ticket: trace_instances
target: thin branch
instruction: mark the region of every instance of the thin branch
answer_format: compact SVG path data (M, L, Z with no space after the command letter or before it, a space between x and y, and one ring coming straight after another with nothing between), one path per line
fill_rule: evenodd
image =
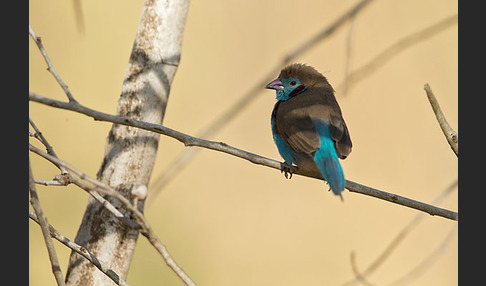
M57 180L56 179L52 180L48 180L34 179L34 182L37 184L47 186L65 186L69 184L70 183L64 183Z
M341 90L343 88L343 84L346 84L346 90L349 91L355 84L368 77L380 68L387 62L407 49L422 41L423 41L445 30L455 24L457 24L458 19L458 15L456 14L439 21L421 30L408 35L402 38L384 50L366 64L351 72L342 84L338 85L337 90Z
M424 84L424 90L426 91L427 97L430 103L439 124L441 129L454 153L458 156L458 135L456 131L451 128L444 115L437 100L428 83Z
M458 229L458 225L456 223L451 229L446 236L438 246L422 261L406 274L401 277L388 285L394 286L403 285L411 285L411 281L417 278L425 272L425 270L433 264L449 245L452 240Z
M29 23L29 33L38 47L48 67L47 70L51 73L62 88L67 96L70 102L75 101L75 100L72 95L67 86L62 80L61 78L55 70L44 48L40 37L37 36L30 25Z
M286 57L284 62L288 63L298 56L303 53L323 39L328 37L338 30L342 26L350 20L354 18L366 5L372 2L371 0L364 0L359 2L353 7L341 16L334 22L328 27L327 27L312 38L301 45L295 50Z
M354 33L355 21L355 17L354 17L350 19L350 22L346 39L346 54L344 66L344 81L342 85L343 85L343 92L341 93L343 97L347 96L348 88L348 79L349 71L351 66L352 58L352 51L353 47L352 42Z
M185 284L191 286L196 285L184 271L177 264L173 259L165 246L160 241L143 215L136 206L131 203L128 199L111 187L102 182L88 176L69 164L42 151L29 143L29 150L67 169L81 178L97 186L96 191L100 193L114 197L122 203L126 209L132 213L136 221L141 227L136 227L149 241L152 245L159 253L163 258L166 263L180 278ZM106 207L106 203L102 205ZM72 181L76 183L76 180ZM124 218L123 214L121 218Z
M73 111L84 114L100 121L105 121L139 128L151 131L171 137L181 142L186 146L197 146L229 154L249 161L255 164L267 166L278 170L282 170L282 163L230 146L225 143L200 139L166 127L161 125L145 122L122 116L116 116L97 111L86 107L76 102L63 102L47 98L29 91L29 100L33 101L54 107ZM349 191L367 195L418 210L431 214L454 220L458 220L458 213L440 208L401 196L385 192L347 180L346 187ZM322 179L305 172L297 170L295 174L314 178L322 180Z
M60 232L50 225L49 226L49 231L51 236L72 250L76 252L85 258L98 268L98 269L104 273L118 285L125 286L130 285L124 281L116 272L106 266L104 262L99 260L97 257L85 248L79 245L65 237ZM39 224L40 224L38 219L35 213L29 210L29 217L34 221Z
M304 53L317 44L328 38L341 28L345 24L352 19L369 4L373 0L362 0L348 10L328 26L323 29L309 39L298 46L286 56L260 81L259 81L251 88L237 101L232 105L222 114L216 118L200 132L196 133L196 137L208 139L239 114L262 92L262 88L278 74L283 67ZM153 182L151 189L151 199L153 199L175 176L192 159L199 149L186 149L183 150Z
M360 282L362 284L367 286L372 285L371 283L366 280L366 277L364 273L363 274L359 271L357 267L356 256L355 252L353 250L350 257L352 270L355 277L356 278L352 281Z
M29 122L35 131L33 136L39 140L46 148L47 154L42 152L37 148L29 144L30 150L45 158L62 171L61 175L56 175L53 180L46 180L34 179L35 183L47 186L64 186L73 183L82 189L86 191L115 216L123 222L128 223L131 227L140 228L138 224L126 217L108 201L101 196L95 189L93 186L89 186L80 180L71 175L67 169L63 165L52 147L48 142L39 129L29 117ZM76 170L80 177L85 177L86 175L80 171ZM73 169L75 167L69 166Z
M418 213L395 237L373 263L370 264L363 272L359 272L356 263L356 255L353 250L351 254L351 263L353 271L355 274L355 278L343 284L343 286L349 286L354 285L360 282L366 281L366 277L367 277L377 270L386 260L400 244L413 228L418 225L421 220L425 217L425 213ZM433 204L438 203L448 196L457 187L458 181L457 179L451 184L443 191L430 202Z
M33 128L35 132L33 135L33 137L37 138L46 148L48 154L52 155L55 157L57 157L57 155L52 147L47 140L43 135L39 128L34 124L33 120L29 117L29 123ZM55 166L61 169L62 174L66 174L68 172L63 167Z
M439 216L453 220L458 220L458 213L428 204L404 197L390 193L382 191L353 182L346 180L346 187L349 191L367 195L382 199L390 202L398 204L425 212L431 215L435 215Z
M63 276L52 240L49 233L49 225L45 216L42 210L38 196L33 176L29 158L29 182L30 200L31 204L34 209L36 215L39 219L39 224L41 228L48 253L51 264L52 271L55 277L57 284L61 286L65 286L65 284Z

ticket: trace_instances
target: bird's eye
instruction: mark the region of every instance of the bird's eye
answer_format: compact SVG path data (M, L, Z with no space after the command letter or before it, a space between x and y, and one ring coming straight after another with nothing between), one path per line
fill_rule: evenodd
M292 86L296 85L298 83L295 81L291 81L290 84Z

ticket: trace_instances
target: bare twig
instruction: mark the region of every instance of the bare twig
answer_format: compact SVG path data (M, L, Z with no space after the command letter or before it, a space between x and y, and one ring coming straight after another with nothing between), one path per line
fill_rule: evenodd
M443 31L457 23L459 15L455 14L439 21L419 31L413 33L402 38L384 50L366 64L358 68L350 73L342 84L338 85L337 90L342 90L344 83L347 91L348 91L358 82L368 77L380 68L388 61L398 55L402 52L418 43L427 39Z
M225 143L205 140L193 137L161 125L145 122L122 116L116 116L97 111L86 107L76 102L63 102L43 97L30 91L29 93L29 99L33 101L54 107L73 111L84 114L100 121L106 121L124 125L131 126L147 130L171 137L181 142L186 146L197 146L229 154L249 161L253 163L273 168L278 170L282 170L282 163L230 146ZM346 187L349 191L367 195L418 210L431 214L454 220L458 219L458 213L440 208L401 196L385 192L347 180ZM308 173L297 170L295 174L321 179Z
M53 180L48 180L34 179L35 183L40 185L49 186L65 186L69 184L68 182L61 182L55 179Z
M29 159L29 181L30 201L37 217L39 218L39 224L41 228L51 264L52 270L58 285L63 286L65 285L64 279L59 263L55 249L51 238L49 232L49 225L41 207L40 202L38 197L34 180Z
M348 83L348 76L352 61L352 51L353 47L352 43L354 31L355 23L355 17L354 17L350 19L350 22L346 39L346 54L344 68L344 81L342 85L343 85L343 91L340 95L344 97L347 95Z
M85 258L98 268L98 269L104 273L118 285L125 286L129 285L122 279L121 279L117 273L108 267L101 261L92 253L83 247L70 240L61 234L60 232L50 225L49 226L49 231L51 236L66 246L79 254ZM35 213L29 210L29 217L34 221L39 224L40 224L38 219Z
M390 284L388 284L393 286L404 285L411 285L411 281L417 278L422 274L423 274L428 267L433 264L449 245L452 240L458 229L458 225L456 223L451 229L446 236L438 246L424 259L410 271Z
M54 163L64 167L74 174L96 186L96 191L100 193L114 197L122 203L126 209L132 213L136 221L140 227L136 227L149 241L152 245L159 253L163 258L166 263L181 279L186 285L196 285L184 271L178 266L169 253L166 247L160 241L143 215L136 206L131 203L128 199L111 187L102 182L88 176L69 164L44 152L37 148L29 144L29 150L45 158ZM120 213L118 217L130 221L128 218L126 218ZM73 183L80 182L73 177ZM109 204L102 204L106 207Z
M424 90L426 91L427 97L430 103L439 124L441 129L454 153L458 156L458 135L456 131L451 128L444 115L437 100L428 83L424 84Z
M40 37L37 36L30 25L29 23L29 33L38 47L48 67L48 71L51 72L51 73L62 88L66 94L70 102L75 100L72 95L67 86L62 80L61 78L55 70L44 48Z
M366 276L359 271L357 267L356 256L355 252L353 250L350 257L352 270L355 277L355 278L353 281L361 282L360 283L367 286L373 285L369 282L368 283Z
M356 255L353 250L351 254L351 263L353 271L355 274L355 278L343 284L343 286L348 286L355 285L359 282L363 283L367 277L377 270L393 252L410 232L425 216L425 213L418 213L395 237L373 263L370 264L363 272L359 272L356 263ZM435 198L431 201L432 205L441 201L449 195L457 187L458 181L457 179L451 184Z
M80 180L71 175L67 169L64 166L62 162L58 157L53 148L48 142L39 129L29 117L29 121L35 132L32 136L36 138L46 147L47 154L42 152L34 146L29 145L29 149L34 152L43 157L52 163L63 172L59 175L56 175L53 180L46 180L34 179L35 183L47 186L65 186L72 183L85 190L99 202L117 218L135 228L140 228L140 226L129 218L125 216L108 201L101 196L95 189L93 186L89 186ZM85 177L86 175L76 169L77 174L80 174L80 177ZM74 167L70 166L71 168L75 169Z
M424 203L404 197L390 193L382 191L353 182L346 180L346 187L349 191L363 194L371 196L408 207L423 211L431 215L435 215L439 216L453 220L458 220L458 213L441 208L436 207L432 205Z
M298 56L306 51L314 45L323 39L331 35L351 19L352 19L368 4L372 2L371 0L364 0L359 2L349 10L341 16L329 26L301 45L295 50L286 57L284 62L288 63Z
M54 150L37 126L36 126L33 121L29 116L29 122L30 124L33 128L35 132L33 135L36 138L45 146L48 153L49 154L55 156L53 157L57 157L57 155ZM62 167L56 166L61 169L62 174L66 174L68 172Z

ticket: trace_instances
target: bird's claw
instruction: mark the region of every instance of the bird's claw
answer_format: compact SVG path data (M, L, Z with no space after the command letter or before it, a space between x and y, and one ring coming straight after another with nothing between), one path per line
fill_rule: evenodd
M297 168L285 162L284 162L282 163L281 164L281 173L284 173L285 178L287 179L291 179L294 172L295 172L296 169Z

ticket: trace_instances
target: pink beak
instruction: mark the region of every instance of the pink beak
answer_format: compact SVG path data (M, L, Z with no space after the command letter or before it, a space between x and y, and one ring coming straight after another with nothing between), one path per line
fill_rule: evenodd
M269 89L280 90L284 90L284 87L282 82L277 78L265 86L265 88Z

